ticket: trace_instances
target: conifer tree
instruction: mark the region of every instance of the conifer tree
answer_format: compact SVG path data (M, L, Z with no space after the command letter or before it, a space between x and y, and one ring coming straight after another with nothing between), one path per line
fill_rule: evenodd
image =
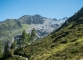
M20 38L20 44L25 43L26 38L27 40L27 35L25 29L22 33L22 34Z
M30 41L33 41L36 37L36 32L35 28L33 28L31 34Z

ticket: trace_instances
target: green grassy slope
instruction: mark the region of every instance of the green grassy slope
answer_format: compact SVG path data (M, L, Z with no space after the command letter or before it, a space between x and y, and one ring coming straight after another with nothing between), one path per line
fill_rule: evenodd
M76 60L83 59L83 8L81 8L78 12L68 19L62 26L62 27L55 31L50 35L44 38L42 38L42 39L35 42L28 46L20 48L16 50L15 49L15 54L25 57L29 58L29 60ZM13 60L11 59L16 60L16 59L20 60L24 60L23 59L25 60L25 58L21 58L18 56L19 57L13 56L15 57L10 57L6 60ZM20 30L20 29L16 32L20 31L26 27L27 27L25 23L25 25L23 24L24 27Z
M11 40L11 38L19 33L20 33L24 30L28 28L28 24L21 24L18 20L12 19L8 19L4 21L5 22L0 23L0 40L8 40L10 38Z
M12 37L11 36L15 30L17 30L23 27L22 26L18 21L19 20L12 19L9 19L5 20L5 21L0 23L0 37L3 41L4 38Z
M41 39L41 40L35 42L30 45L23 48L20 48L15 51L15 54L21 55L29 58L29 60L71 60L82 59L83 57L83 8L81 8L78 12L71 17L64 23L62 27L50 35L46 37Z

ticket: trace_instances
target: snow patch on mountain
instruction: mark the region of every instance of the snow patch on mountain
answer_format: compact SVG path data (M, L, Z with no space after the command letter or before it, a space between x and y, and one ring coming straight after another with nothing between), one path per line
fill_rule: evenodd
M28 33L30 33L33 28L35 28L37 33L38 38L42 38L53 32L55 30L59 28L65 21L64 19L62 20L54 20L47 18L45 20L44 18L44 23L42 24L32 24L32 26L25 31Z

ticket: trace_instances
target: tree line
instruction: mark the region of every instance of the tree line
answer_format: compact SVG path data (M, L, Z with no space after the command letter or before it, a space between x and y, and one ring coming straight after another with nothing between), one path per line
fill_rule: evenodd
M36 35L36 31L34 27L31 32L32 33L28 33L28 35L25 30L24 30L19 38L19 43L18 43L21 47L23 45L28 45L28 43L30 43L34 41L34 40L37 36ZM17 41L16 43L15 39L13 43L12 42L10 47L9 45L9 42L7 42L5 43L3 49L4 47L4 50L2 54L2 57L0 59L5 59L9 57L13 57L15 48L17 44ZM2 43L0 41L0 54L2 50Z

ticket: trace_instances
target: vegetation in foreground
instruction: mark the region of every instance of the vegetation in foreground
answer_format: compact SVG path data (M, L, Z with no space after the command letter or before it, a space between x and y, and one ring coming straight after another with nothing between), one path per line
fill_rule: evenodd
M14 54L16 55L20 55L26 57L30 60L76 60L83 59L83 8L81 8L78 12L68 19L62 26L62 27L55 31L50 35L44 38L42 38L42 39L35 42L30 45L23 47L20 48L15 50ZM8 59L12 60L11 59L14 57L12 57L8 58L6 59ZM14 56L15 60L16 58L16 57L15 58Z
M82 59L83 57L83 8L81 8L78 12L71 17L64 23L62 27L57 30L50 35L46 37L41 39L41 40L35 42L30 45L23 48L18 48L20 49L15 50L15 54L16 54L28 57L29 59L30 60L65 60L63 59L68 60L75 60Z

